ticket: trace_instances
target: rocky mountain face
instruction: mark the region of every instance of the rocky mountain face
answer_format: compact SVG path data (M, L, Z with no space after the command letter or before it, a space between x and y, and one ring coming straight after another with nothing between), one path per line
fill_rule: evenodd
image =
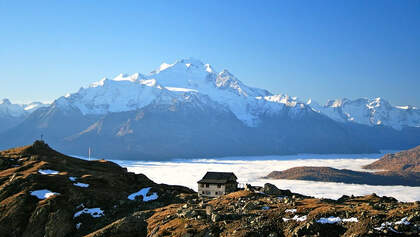
M96 156L104 156L116 159L157 159L241 155L268 155L300 153L370 153L385 149L405 149L418 145L420 141L420 123L418 119L419 110L411 107L394 107L383 101L338 102L323 106L302 102L296 98L281 94L275 95L266 90L247 86L227 70L217 71L211 66L195 59L184 59L171 64L162 64L158 69L147 75L140 74L126 75L122 74L112 79L105 78L75 93L58 98L48 107L39 108L17 124L8 125L9 129L0 135L0 149L29 143L43 134L48 142L67 154L85 155L89 147L93 148Z
M379 197L374 194L362 197L344 196L337 200L318 199L294 193L288 190L281 190L270 184L260 187L247 186L246 189L213 199L202 198L188 188L155 183L142 174L130 173L114 163L104 160L86 161L63 155L53 150L41 140L32 145L0 152L0 236L9 237L28 236L35 237L66 236L103 237L121 237L136 236L143 237L172 236L383 236L402 235L415 236L419 234L420 216L420 203L403 203L389 197Z

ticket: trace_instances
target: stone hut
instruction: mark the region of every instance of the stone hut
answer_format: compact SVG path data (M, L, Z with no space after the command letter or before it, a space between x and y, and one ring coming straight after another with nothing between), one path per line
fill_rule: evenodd
M198 181L198 195L201 196L212 197L216 197L232 192L236 191L238 186L237 178L234 173L230 172L207 172L202 179Z

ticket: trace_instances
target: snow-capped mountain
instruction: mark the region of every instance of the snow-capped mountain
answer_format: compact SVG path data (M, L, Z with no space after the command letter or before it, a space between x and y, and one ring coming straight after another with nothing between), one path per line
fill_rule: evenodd
M322 106L310 99L306 104L295 97L282 94L274 95L266 90L248 87L226 69L218 73L213 67L198 60L189 58L178 61L172 64L163 63L159 68L148 75L137 73L130 75L121 74L112 79L105 78L92 84L87 88L82 88L76 93L65 96L56 101L57 104L78 108L84 115L95 114L106 114L110 112L124 112L143 108L158 99L164 103L168 103L172 100L183 100L186 93L195 93L208 96L211 100L227 108L234 113L236 117L250 127L258 126L261 121L261 115L273 115L283 112L286 106L290 116L297 116L308 111L308 107L339 122L350 122L373 126L382 125L391 127L399 130L403 127L420 127L420 110L410 106L402 107L391 106L387 101L379 98L350 100L346 99L332 100Z
M0 102L0 116L5 117L18 117L25 116L31 113L37 109L43 107L49 106L49 104L47 104L39 102L34 102L27 104L14 104L8 99L2 99Z
M2 99L0 102L0 116L6 117L19 117L24 115L25 113L25 111L22 105L14 104L11 103L9 99Z
M306 103L299 99L285 94L273 94L266 90L247 86L227 70L218 71L213 67L198 60L189 58L177 61L172 64L163 63L160 67L148 74L135 73L131 75L121 74L112 79L104 78L85 87L76 92L60 97L49 106L43 107L37 104L12 106L7 100L2 103L8 114L29 114L17 125L0 135L0 146L12 147L31 143L42 134L47 138L48 142L63 151L73 154L83 155L89 147L94 147L98 155L126 159L156 159L240 155L263 155L301 153L361 153L376 152L380 149L406 149L420 143L420 134L418 109L410 107L394 107L382 99L334 100L322 106L312 101Z
M130 75L121 74L113 79L104 78L98 82L93 83L87 88L82 88L76 93L68 95L57 100L56 103L77 108L85 115L94 114L105 114L111 112L125 112L143 108L158 99L163 102L168 102L172 100L184 100L185 94L193 94L206 95L213 101L233 112L239 120L251 127L257 126L260 121L260 116L264 114L275 114L283 111L285 106L293 109L292 114L308 107L303 103L299 103L286 95L273 95L269 91L247 86L227 70L219 72L209 65L195 59L184 59L171 64L164 63L159 68L148 75L137 73Z
M8 99L2 99L0 102L0 132L4 131L17 125L21 122L30 114L34 111L39 108L48 106L49 105L38 102L34 102L29 104L14 104Z
M352 122L372 126L382 125L391 127L400 131L404 127L420 127L420 110L415 107L409 106L393 106L387 101L381 98L375 98L371 99L363 98L354 100L344 99L330 100L324 106L311 100L309 100L307 104L317 111L331 118L336 121L343 122Z

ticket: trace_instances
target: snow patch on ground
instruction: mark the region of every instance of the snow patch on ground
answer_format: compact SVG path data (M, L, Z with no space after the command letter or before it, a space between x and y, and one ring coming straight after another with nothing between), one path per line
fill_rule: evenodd
M137 192L129 195L128 198L130 200L134 200L139 196L143 196L143 201L146 202L150 201L155 200L158 198L158 194L156 192L151 194L152 195L148 196L147 195L152 187L146 187L148 188L144 188Z
M287 212L294 213L298 210L296 209L289 209L285 210L286 214Z
M358 222L358 219L355 217L350 218L342 219L343 222Z
M331 224L343 222L358 222L358 219L354 217L345 219L341 219L340 217L337 217L332 216L325 218L321 218L315 222L317 222L323 224Z
M44 190L38 190L32 191L29 193L33 196L36 196L37 198L42 200L50 197L55 195L59 195L59 193L56 193L46 189L42 189Z
M395 222L396 225L402 225L400 224L406 225L410 225L410 223L411 222L407 221L407 217L402 218L400 221Z
M75 213L73 218L77 218L79 216L83 214L89 214L94 218L98 218L104 216L103 210L102 210L99 208L84 208L84 209Z
M54 175L59 173L59 171L47 169L42 169L38 170L39 173L45 175L50 175L50 174Z
M89 187L89 184L77 182L77 183L72 184L75 186L76 186L80 187L85 188Z
M300 216L296 215L294 217L290 219L291 218L282 218L284 222L286 222L290 220L293 220L298 222L302 222L307 220L307 216L306 215L298 217Z
M69 177L69 180L73 182L76 181L77 178L75 177Z
M382 231L384 229L388 229L393 232L398 233L400 233L391 227L395 225L408 225L412 224L408 221L407 222L407 217L405 217L400 220L401 221L391 222L386 222L381 224L381 226L374 228L375 230Z

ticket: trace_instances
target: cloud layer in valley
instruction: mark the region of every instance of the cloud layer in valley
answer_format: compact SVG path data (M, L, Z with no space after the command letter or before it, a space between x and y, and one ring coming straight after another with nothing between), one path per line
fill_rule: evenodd
M234 157L219 159L208 159L180 160L169 162L132 162L116 161L126 167L130 172L143 173L157 183L163 183L187 186L197 191L197 181L208 171L234 172L238 177L240 183L248 183L261 186L268 182L273 184L282 189L289 189L294 192L317 197L330 198L336 199L344 195L363 195L375 193L381 196L391 196L396 198L401 201L413 201L420 200L420 187L394 186L380 186L353 184L291 180L269 180L260 178L275 170L279 171L298 166L327 166L340 169L363 170L361 166L371 163L382 155L300 155L296 156L247 157Z

